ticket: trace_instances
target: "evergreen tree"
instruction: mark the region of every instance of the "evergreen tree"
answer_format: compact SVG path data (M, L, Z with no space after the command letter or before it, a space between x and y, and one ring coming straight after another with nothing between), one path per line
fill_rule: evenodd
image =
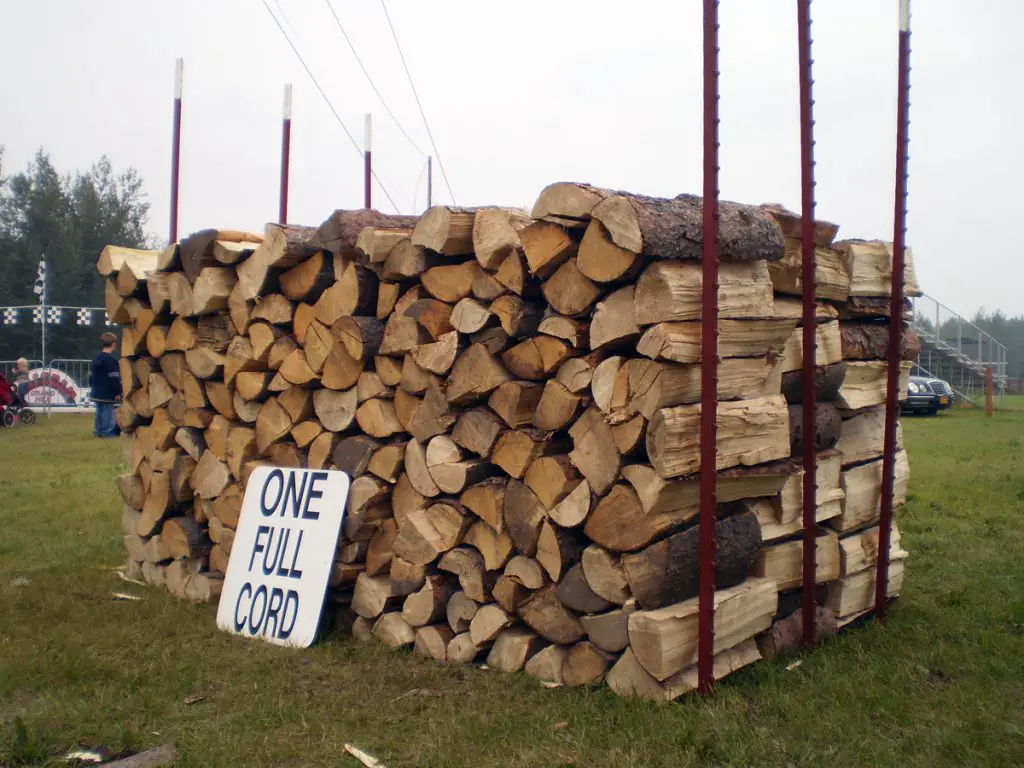
M47 303L53 305L102 307L104 302L103 280L94 267L103 246L110 243L139 248L148 246L145 230L149 207L138 173L133 168L117 173L106 155L85 172L61 175L41 148L24 172L5 177L2 165L4 152L0 151L0 306L38 304L33 288L40 258L45 255L47 262ZM47 358L88 358L94 354L98 335L105 329L98 323L91 326L77 326L75 316L65 313L61 324L47 328ZM8 360L20 357L41 358L40 327L31 322L30 311L24 311L17 325L0 327L0 359Z

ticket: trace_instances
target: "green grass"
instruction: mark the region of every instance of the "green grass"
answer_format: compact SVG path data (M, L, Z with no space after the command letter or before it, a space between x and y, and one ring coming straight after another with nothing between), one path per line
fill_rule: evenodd
M342 743L352 742L394 766L650 766L742 765L851 766L1024 765L1024 415L1005 411L988 420L978 411L951 411L934 418L907 419L905 431L912 469L910 501L900 516L904 545L911 553L905 590L885 627L869 622L808 653L799 667L787 672L787 661L758 664L725 680L712 701L692 696L669 706L621 700L607 690L545 690L528 677L463 668L445 669L433 663L335 636L309 651L284 650L218 633L212 607L186 605L158 591L122 583L112 570L122 562L118 501L112 480L121 463L117 443L92 439L87 417L55 416L34 427L0 431L0 762L40 764L76 744L138 749L172 741L181 747L181 766L348 766ZM112 590L141 594L140 602L112 602ZM191 707L182 702L189 694L206 696Z

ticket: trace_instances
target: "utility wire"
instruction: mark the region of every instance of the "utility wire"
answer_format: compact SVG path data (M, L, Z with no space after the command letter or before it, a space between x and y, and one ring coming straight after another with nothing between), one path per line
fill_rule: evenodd
M426 155L406 131L390 107L373 80L355 48L334 8L329 0L325 1L341 33L364 75L386 111L403 135L418 154Z
M297 48L285 31L281 23L271 9L266 0L262 0L264 6L285 39L300 62L342 129L359 155L363 157L363 151L356 140L343 121ZM401 213L399 208L375 172L371 171L372 177L377 183L383 193L397 213Z
M386 6L385 0L380 0L382 7L394 40L406 74L427 132L434 154L437 158L439 167L453 204L457 203L449 181L440 154L438 150L412 77L389 13Z
M294 39L298 41L299 37L295 28L291 23L286 13L279 0L273 0L274 5L284 22Z

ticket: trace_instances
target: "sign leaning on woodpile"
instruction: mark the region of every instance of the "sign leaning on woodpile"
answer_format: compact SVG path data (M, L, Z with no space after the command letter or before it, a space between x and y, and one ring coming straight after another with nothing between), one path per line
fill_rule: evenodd
M110 245L99 260L110 316L123 325L121 370L126 398L118 415L129 472L119 478L129 571L191 600L214 600L224 588L223 574L254 553L237 532L246 488L274 468L342 471L352 478L345 517L332 557L326 612L355 633L454 664L486 659L490 666L566 685L606 683L618 693L668 701L696 687L697 646L702 200L692 195L663 199L560 182L544 189L532 210L432 207L420 217L337 210L318 228L270 224L263 235L206 229L161 252L130 252ZM714 676L718 678L800 640L800 625L790 618L802 603L802 452L818 452L816 578L824 632L843 626L872 609L880 506L892 247L880 241L836 241L837 225L815 221L818 407L815 445L804 445L800 416L802 354L800 218L781 207L720 204L719 341ZM893 527L887 594L900 594L906 554ZM896 461L896 505L905 500L908 463L902 451ZM918 344L907 330L902 390ZM909 251L904 278L908 297L918 292Z

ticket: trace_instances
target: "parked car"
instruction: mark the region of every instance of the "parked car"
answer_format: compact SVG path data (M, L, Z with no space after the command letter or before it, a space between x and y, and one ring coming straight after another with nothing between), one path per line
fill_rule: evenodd
M918 376L911 376L909 381L908 394L907 398L901 402L901 408L904 413L921 413L932 415L949 407L952 403L954 395L952 388L948 383L940 379Z

